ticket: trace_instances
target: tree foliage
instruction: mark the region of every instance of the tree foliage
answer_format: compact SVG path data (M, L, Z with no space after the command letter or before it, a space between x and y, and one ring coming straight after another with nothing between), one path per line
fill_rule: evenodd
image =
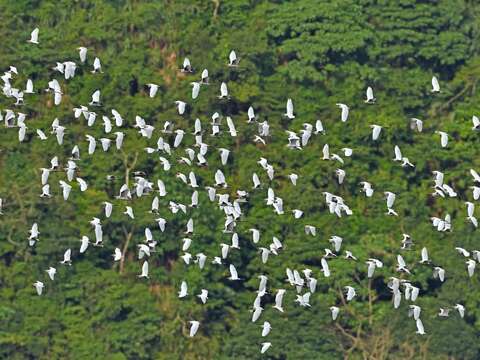
M332 0L262 1L150 1L60 0L55 2L20 0L2 3L0 69L14 65L20 70L14 84L22 88L27 78L33 79L37 91L20 110L27 114L27 140L19 145L15 131L0 129L0 197L4 199L4 214L0 218L0 357L8 359L259 359L260 327L250 322L250 310L258 284L257 274L269 275L270 302L276 289L285 287L285 268L311 268L320 280L309 309L295 307L293 290L285 294L286 313L280 314L268 305L262 317L272 322L271 348L262 359L332 359L341 357L379 359L479 359L479 278L467 278L464 261L452 247L477 248L478 235L465 219L464 201L471 199L469 168L480 168L477 133L472 132L470 119L478 110L477 85L480 75L478 3L464 0L414 1ZM264 205L265 191L252 191L243 221L238 226L241 249L228 255L245 281L233 284L227 281L227 268L209 265L201 272L182 263L180 245L188 215L172 215L162 199L161 214L169 224L162 234L149 211L151 198L135 201L136 221L126 221L123 202L114 200L121 184L132 180L132 171L142 171L164 181L172 200L188 204L191 194L172 173L166 174L157 160L150 158L142 148L154 145L158 137L149 140L139 137L132 125L137 114L159 129L166 120L173 120L178 128L191 129L197 116L206 128L214 111L233 117L239 134L237 140L225 135L207 140L212 147L233 147L232 160L224 169L231 192L251 188L251 176L261 155L276 167L276 180L270 184L289 209L302 209L307 216L295 222L289 213L279 217ZM72 107L87 103L95 89L101 89L105 115L114 107L127 122L123 152L96 152L93 157L86 156L85 132L99 138L105 135L99 120L92 129L73 117ZM414 250L401 253L412 268L414 283L421 288L420 299L427 336L415 337L415 324L407 317L408 303L394 311L386 283L393 274L402 233L409 233L415 241ZM52 184L52 199L40 199L40 171L55 154L65 163L75 143L84 155L78 163L81 175L91 185L85 194L75 185L68 203L62 200L57 186ZM230 241L228 234L222 234L223 216L201 189L199 210L192 213L196 228L190 253L204 252L210 260L220 252L220 243ZM385 263L372 280L367 279L365 262L331 261L332 278L320 277L320 259L331 235L343 236L346 247L360 259L379 256ZM90 219L102 214L101 201L114 201L114 213L104 227L105 245L78 255L79 240L84 233L93 238ZM302 152L286 151L284 129L300 130L305 122L314 123L318 117L325 123L326 134L316 136ZM145 227L151 227L159 244L151 262L151 280L138 280L137 245L143 241ZM32 285L50 265L58 262L67 246L77 251L72 268L58 267L58 281L47 284L44 296L36 297ZM336 151L345 146L354 148L354 157L345 164L347 175L345 185L335 183L336 163L321 161L322 148L327 142ZM190 98L190 77L177 71L186 55L198 74L207 67L214 85L203 89L195 103ZM286 250L263 265L248 230L251 226L261 229L260 246L267 246L274 235L282 240ZM248 106L252 105L261 120L268 120L274 135L265 148L251 142L256 130L246 123ZM326 190L346 198L355 215L340 220L327 212L321 193ZM89 48L87 64L78 67L76 76L66 83L52 69L57 61L78 61L77 46ZM432 170L442 170L459 195L457 199L431 198ZM418 266L419 250L426 245L433 259L447 269L447 281L442 285L432 279L431 268ZM52 135L44 143L35 138L33 128L49 131L54 117L67 127L66 146L59 146ZM201 187L211 185L213 172L222 165L212 149L208 168L194 168ZM208 304L176 298L181 281L186 280L192 295L207 287L210 292ZM439 307L462 302L468 311L465 319L435 317ZM437 233L428 218L448 213L454 218L453 233ZM65 91L61 106L53 106L52 97L42 91L55 76ZM382 191L395 191L398 218L386 217ZM415 163L415 169L406 170L392 161L394 143ZM39 223L41 238L35 248L28 247L28 230L33 222ZM354 284L358 292L357 300L344 306L341 287ZM281 117L287 97L294 100L297 117L290 122ZM359 181L370 181L377 191L369 200L359 195ZM233 99L219 103L217 82L227 81ZM198 319L203 326L193 340L186 336L189 318ZM339 121L338 102L349 104L351 113L347 126ZM373 108L363 103L365 87L374 86L377 103ZM186 100L190 105L188 115L182 118L175 113L174 100ZM233 48L242 60L235 71L226 66L228 53ZM126 248L126 262L114 265L111 255L115 247ZM424 118L424 133L410 131L409 117ZM384 125L380 143L372 143L370 124ZM432 74L440 78L442 92L433 97L429 92ZM40 27L40 46L26 43L31 29ZM447 149L440 149L437 129L452 135ZM161 85L156 98L149 99L146 84L151 82ZM101 58L103 74L90 74L94 56ZM343 306L338 322L332 322L328 306ZM298 186L292 190L287 175L294 171L301 175ZM318 227L317 238L307 237L303 229L309 223ZM187 173L189 167L176 164L180 154L172 154L176 170ZM65 174L51 173L49 182L56 185ZM1 98L1 109L12 108L11 99ZM119 179L113 185L105 179L108 173ZM257 171L265 184L267 176Z

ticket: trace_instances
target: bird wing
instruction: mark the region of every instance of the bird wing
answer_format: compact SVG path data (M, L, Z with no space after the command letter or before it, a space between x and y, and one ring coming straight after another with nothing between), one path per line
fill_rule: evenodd
M229 268L231 275L232 278L237 278L238 276L237 270L236 269L234 265L232 264L230 264Z
M287 101L286 113L290 116L294 115L293 114L293 103L291 99L289 98Z
M434 75L432 78L432 84L433 90L438 91L440 88L438 80Z
M480 120L477 116L473 115L472 118L472 122L474 127L476 127L480 126Z
M220 89L221 95L222 96L228 96L228 90L227 85L224 81L223 83L222 81Z
M142 275L143 275L147 276L149 271L149 266L147 261L145 261L142 266Z
M423 261L428 261L428 251L426 247L423 247L421 251L422 262Z
M424 327L422 322L421 319L417 319L416 322L417 330L419 333L423 333L424 331Z
M37 41L38 39L39 32L39 28L35 28L31 33L31 40L33 41Z
M366 91L367 100L369 100L373 99L374 95L373 97L373 89L370 87L368 87Z
M235 52L236 51L232 50L229 55L229 60L231 65L232 64L236 61L237 57Z

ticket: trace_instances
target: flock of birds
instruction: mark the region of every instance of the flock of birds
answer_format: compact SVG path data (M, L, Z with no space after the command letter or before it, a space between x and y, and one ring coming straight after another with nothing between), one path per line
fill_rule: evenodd
M224 130L233 138L237 136L235 124L231 116L214 113L211 117L211 134L206 134L205 126L198 117L193 125L194 144L185 144L186 129L175 128L173 122L166 121L160 131L137 115L133 127L138 130L138 136L149 139L160 133L155 146L143 149L151 156L156 156L164 171L162 176L170 176L173 166L172 153L183 154L178 162L192 169L187 175L177 171L176 178L192 190L191 204L187 205L169 200L168 207L172 214L191 214L199 205L199 184L193 168L207 166L207 156L218 156L205 141L205 135L216 137ZM252 171L252 189L236 189L233 197L224 191L229 185L221 168L216 170L212 179L202 179L204 183L211 183L206 188L209 201L216 204L225 217L223 233L231 234L231 244L222 243L220 253L209 262L216 266L227 265L230 281L241 281L235 265L229 261L229 254L240 247L236 227L243 214L242 206L249 201L249 191L260 191L264 186L257 172L264 171L270 182L275 181L275 168L265 157L258 159L259 168ZM123 214L134 221L135 215L132 199L151 196L151 213L157 216L154 220L161 232L166 231L167 221L159 215L161 198L167 197L168 192L163 181L159 177L153 181L143 171L134 171L134 185L122 184L116 199L127 201ZM399 308L402 298L410 302L408 315L416 322L417 334L426 334L421 318L422 308L415 304L421 289L406 279L411 273L402 255L398 254L396 272L404 273L406 278L391 276L387 286L391 290L394 308ZM108 152L114 146L117 152L122 149L125 134L122 130L126 122L117 110L111 109L112 118L101 114L105 136L99 139L85 133L88 156L94 156L99 141L103 151ZM287 283L297 292L295 303L303 307L310 307L310 296L316 292L317 281L311 269L298 270L286 268ZM74 143L70 156L64 163L65 178L59 182L62 197L67 202L76 182L81 193L90 187L87 181L77 176L80 147ZM118 206L106 201L102 204L103 220L96 216L90 221L95 237L94 243L86 235L81 238L79 253L85 253L90 246L103 246L103 226ZM311 137L326 132L320 119L315 124L305 123L301 132L286 130L286 146L290 151L307 147ZM18 70L12 66L3 74L3 95L16 100L15 105L22 106L25 95L35 93L33 83L29 78L24 90L13 87L11 83ZM180 256L187 266L195 264L201 270L207 262L207 255L200 253L193 255L189 252L195 225L191 217L187 222ZM91 96L91 103L73 108L74 118L79 120L83 117L88 127L93 127L100 114L94 110L102 108L101 90L96 90ZM142 260L140 278L149 278L149 260L157 245L151 230L146 227L144 243L138 244L138 259ZM8 129L18 129L18 141L23 142L27 133L26 114L7 109L0 115ZM267 121L260 122L253 107L249 107L245 121L259 130L252 140L260 147L265 146L270 135L270 127ZM340 256L344 238L334 235L329 240L331 247L326 249L321 259L321 272L325 278L331 276L329 260ZM342 197L328 192L322 192L329 213L337 217L350 216L353 212ZM51 172L62 172L59 156L54 156L48 166L41 168L41 198L53 197L48 179ZM262 299L267 292L268 277L260 274L258 290L252 305L252 323L261 317L265 305ZM446 183L443 171L433 171L433 196L456 197L455 189ZM419 263L431 267L433 277L442 283L446 280L446 270L430 260L427 248L422 247ZM330 152L329 144L324 144L321 159L344 165L345 159L352 156L354 149L342 147L340 155ZM466 274L470 277L474 276L475 267L480 260L480 251L470 251L457 247L458 254L466 259ZM276 195L271 186L267 185L266 204L278 215L285 214L283 199ZM269 256L279 254L284 248L280 239L274 236L272 242L267 246L258 248L263 263L267 263ZM198 81L192 81L191 100L198 97L204 87L211 85L208 70L204 69ZM73 78L78 64L72 61L57 62L54 70L64 76L65 80ZM444 218L431 217L432 225L439 232L452 231L451 216L447 214ZM57 79L49 80L47 92L53 95L55 106L62 102L62 87ZM60 146L64 146L65 127L56 118L51 125L51 132ZM384 267L381 259L365 258L367 278L373 278L376 269ZM398 216L395 207L396 193L384 191L387 215ZM471 168L473 200L480 199L480 175ZM447 317L453 308L463 319L466 307L459 303L439 310L438 316ZM284 313L283 298L288 289L276 289L274 309ZM394 146L394 160L406 167L414 167L410 160L403 156L400 147ZM40 236L39 226L34 222L28 236L29 246L35 246ZM354 301L357 294L355 286L344 286L343 303ZM466 202L467 218L476 229L478 222L474 215L475 202ZM221 163L224 167L230 160L231 149L217 148ZM233 69L240 66L240 59L232 50L225 65ZM179 71L190 77L194 77L194 69L186 57ZM376 191L371 183L363 181L360 190L370 199ZM340 121L346 123L349 117L349 106L339 103ZM293 100L288 99L284 116L289 119L295 119ZM230 100L228 84L222 81L218 98ZM177 297L184 298L190 295L187 282L182 280ZM192 318L188 335L193 338L202 324ZM72 265L72 248L67 248L60 265ZM377 142L381 135L382 125L372 124L372 140ZM365 104L374 104L376 100L372 87L367 87ZM179 117L184 115L188 104L178 99L175 103ZM423 124L421 119L411 118L412 131L422 132ZM88 48L79 47L80 66L86 66ZM258 244L261 236L260 229L250 228L252 244ZM435 131L440 137L440 147L448 147L449 135L441 131ZM341 307L333 304L329 307L333 322L340 316ZM288 176L293 191L302 175L293 172ZM403 234L402 249L408 249L414 244L409 234ZM263 321L261 337L266 339L272 328L268 321ZM46 282L38 280L33 284L37 294L42 295ZM197 296L204 305L209 299L209 289L203 289ZM57 270L54 265L46 269L49 281L55 281ZM305 236L316 236L317 228L313 225L305 225ZM101 60L95 56L92 74L102 72ZM155 97L159 88L157 84L147 84L150 98ZM114 250L113 261L120 261L126 254L118 247ZM342 184L346 176L345 170L338 168L336 172L338 184ZM31 34L30 44L38 45L39 30L35 29ZM344 250L345 261L359 261L351 251ZM431 93L440 92L439 81L433 76ZM39 140L46 140L48 136L43 129L35 129ZM264 340L260 345L260 353L265 353L272 344ZM302 218L304 214L301 209L292 209L294 219ZM472 130L480 130L480 120L474 115ZM0 198L0 215L3 208Z

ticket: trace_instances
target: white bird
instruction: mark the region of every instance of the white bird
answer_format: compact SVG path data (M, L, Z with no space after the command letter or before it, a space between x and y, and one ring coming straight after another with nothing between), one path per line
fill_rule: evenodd
M56 273L56 269L52 267L49 267L49 269L45 270L47 273L50 279L53 281Z
M189 83L192 85L192 99L196 99L198 97L200 89L200 83L198 82L193 82ZM208 75L207 76L208 78ZM203 78L202 79L203 81Z
M199 297L203 304L205 304L207 302L208 296L208 290L204 289L202 289L200 294L196 296Z
M348 157L352 156L353 152L354 151L350 148L346 148L347 147L340 149L344 152L344 156Z
M193 69L190 62L189 58L185 57L182 65L181 72L193 72Z
M376 266L376 263L373 261L369 260L365 263L368 265L367 270L367 276L368 278L372 278L373 277Z
M433 76L431 81L432 85L432 88L431 92L435 93L440 92L440 86L438 80L435 76Z
M475 260L469 259L470 260L466 261L467 266L467 270L469 277L472 277L474 274L475 269L476 265L476 264Z
M150 98L154 98L157 92L159 87L158 85L153 83L150 83L146 85L149 87L149 96Z
M423 324L420 318L419 317L416 321L416 325L417 329L416 333L420 335L424 335L427 333L425 333Z
M315 134L322 133L324 134L325 132L322 121L319 118L317 121L316 119L315 128L315 132L314 132Z
M423 264L428 264L430 262L427 248L425 247L423 247L421 251L421 259L420 263Z
M464 256L465 257L470 257L470 252L469 252L463 248L459 247L456 247L455 250L457 250L459 254Z
M251 106L250 106L247 111L248 120L247 123L249 123L256 120L255 112L253 107Z
M270 254L270 250L266 248L262 247L258 248L261 250L261 255L262 263L267 263L269 254Z
M238 276L237 270L233 264L231 264L229 265L230 277L228 279L233 281L240 280L240 278Z
M346 172L342 169L336 169L336 173L339 185L340 184L342 184L346 175Z
M287 101L286 109L286 113L283 115L285 116L289 119L293 119L295 118L294 111L293 103L292 99L289 98Z
M64 135L65 127L58 125L55 129L55 133L58 144L61 145L63 144Z
M475 171L477 170L471 169L470 170L470 174L472 175L474 182L479 182L480 184L480 175Z
M342 122L346 122L348 120L349 112L349 108L347 105L340 103L335 104L341 109L341 120Z
M261 184L260 180L257 174L255 173L252 174L253 187L254 189L258 188Z
M366 193L364 194L368 197L372 197L374 192L374 190L372 186L369 182L363 181L364 182L360 182L360 185L364 186L363 187L362 191Z
M237 56L234 50L230 50L232 51L229 54L229 59L228 66L233 67L235 67L239 65L239 62L240 60Z
M266 144L265 140L261 137L257 135L255 135L254 138L254 142L256 143L260 143L264 145L266 145Z
M139 278L149 278L149 266L147 261L145 261L142 266L142 271L140 275L139 274Z
M40 140L47 140L47 137L44 132L40 129L36 129L36 132Z
M296 186L298 178L298 175L294 173L292 173L288 175L289 178L291 182L294 186Z
M44 283L40 281L36 281L33 285L35 288L38 295L41 296L43 291L44 285Z
M218 98L221 99L225 98L229 98L228 90L227 85L225 82L222 82L220 88L220 94Z
M237 132L235 126L231 117L227 116L226 118L227 122L227 125L229 129L229 132L232 137L236 137L237 136Z
M366 98L365 103L371 104L375 103L376 99L373 94L373 89L369 86L366 91Z
M51 197L50 190L50 186L49 184L45 184L42 188L42 194L39 196L43 198L44 197L50 198ZM0 208L0 215L3 214Z
M411 123L412 129L416 129L415 128L419 131L417 132L422 132L423 128L423 121L417 118L411 118Z
M91 96L91 103L90 101L89 105L100 106L100 97L101 93L100 90L96 90Z
M19 125L18 138L19 142L23 142L25 138L26 132L27 127L25 125L21 125L20 127Z
M179 115L183 115L185 113L186 107L186 103L182 101L178 100L176 102L175 100L176 107L177 105L177 110Z
M346 300L349 301L354 300L352 299L356 296L356 292L355 289L351 286L345 286L344 288L346 291Z
M438 316L441 317L447 317L449 316L450 308L440 308L439 311Z
M201 322L193 320L188 322L191 324L190 333L189 331L189 336L192 337L197 333L200 323Z
M222 186L225 188L227 188L227 184L225 178L225 177L222 171L218 169L215 173L215 186Z
M454 307L459 313L460 317L463 318L464 318L465 311L465 307L464 306L460 304L456 304Z
M79 252L81 253L85 253L90 243L89 240L90 239L86 236L82 236L81 241L80 239L81 244Z
M285 289L278 289L275 298L275 304L273 307L279 311L282 312L284 312L284 310L282 306L283 298L286 291Z
M98 72L103 73L101 63L99 58L97 57L95 57L93 65L94 69L93 69L92 73L96 73Z
M26 85L26 89L25 87L24 93L29 94L30 94L34 93L33 84L32 80L30 79L28 79Z
M119 112L117 110L113 109L112 108L111 112L115 120L115 124L117 127L121 127L123 123L123 119ZM115 134L117 134L116 132Z
M480 120L477 116L473 115L472 117L472 121L473 127L472 125L472 130L479 131L480 129Z
M331 313L332 320L335 321L337 318L340 310L339 308L335 306L332 306L328 309L330 309Z
M42 170L41 179L41 184L43 185L47 184L48 180L51 170L47 168L40 168L41 172Z
M221 160L222 165L226 165L227 163L230 152L231 151L225 148L219 148Z
M115 132L116 137L115 142L116 142L116 146L117 150L120 150L122 146L124 138L124 133L122 132Z
M58 157L59 156L55 156L50 160L51 168L49 169L53 170L57 170L58 166L59 166Z
M113 256L115 262L121 260L122 258L122 253L120 249L120 248L116 247L118 248L115 248Z
M71 249L67 249L64 254L64 258L62 262L61 260L61 264L71 265Z
M465 203L467 207L467 217L472 217L474 216L475 204L467 201Z
M76 49L79 50L79 53L80 60L83 64L86 60L86 58L88 49L85 47L79 47Z
M107 152L110 146L111 142L111 140L107 138L100 138L101 145L104 152Z
M64 75L66 80L67 80L74 77L75 75L76 65L75 63L71 61L68 61L64 63Z
M339 236L335 235L333 235L328 241L334 245L335 252L339 252L340 251L343 240L343 238Z
M386 197L387 208L390 209L392 208L396 198L396 194L395 194L391 192L387 191L383 193L387 196Z
M271 324L267 321L265 321L262 326L262 332L261 336L264 337L268 335L270 333L271 329Z
M293 209L292 212L295 219L298 219L302 217L303 213L304 212L298 209Z
M445 279L445 270L443 268L436 266L438 267L434 267L433 272L433 274L434 278L438 278L442 283Z
M91 155L95 152L96 146L96 140L93 136L86 134L85 136L89 144L88 147L88 154Z
M313 236L316 236L316 227L312 225L305 225L304 229L306 234L308 235L309 234Z
M325 277L330 277L331 274L329 266L327 261L324 256L323 258L322 256L321 260L321 264L322 268L321 270L323 273Z
M203 84L208 85L209 81L209 73L207 69L204 69L201 74L201 84Z
M181 298L186 297L188 294L188 287L186 282L182 280L180 290L178 293L178 297Z
M351 253L353 252L346 250L345 253L345 259L350 260L348 259L355 260L356 262L357 258Z
M325 144L322 149L323 158L321 159L325 160L329 160L330 159L329 146L328 144Z
M374 125L370 125L371 129L372 127L372 140L375 141L378 139L382 129L382 126L373 124Z
M254 322L256 322L261 315L262 311L263 313L263 308L261 307L259 303L260 302L260 298L261 297L257 296L254 306L254 308L251 321ZM256 304L257 302L258 300L258 305Z
M401 166L404 167L410 166L411 167L415 167L415 165L411 163L409 159L407 157L403 157L402 159L402 163Z
M253 243L258 243L260 238L260 231L258 229L250 228L249 230L252 234L252 239Z
M122 213L128 216L132 219L135 219L133 211L133 208L129 206L126 206L126 209L124 213Z
M71 190L72 188L72 186L71 186L65 182L61 180L59 182L63 192L63 197L65 201L67 201Z
M264 354L271 346L272 345L271 342L264 342L262 343L261 344L261 354Z
M436 131L434 132L440 135L441 145L442 149L443 148L447 147L448 143L449 136L446 132L440 131Z
M408 316L410 317L414 316L413 317L415 321L419 319L421 311L421 307L416 305L409 305Z
M403 258L401 255L397 255L397 268L396 270L401 272L405 272L409 274L410 274L410 271L409 271Z
M87 185L86 181L79 177L76 177L76 181L79 183L80 187L80 191L83 192L87 190L88 186L88 183Z
M31 37L30 40L27 41L34 44L38 44L39 28L35 28L31 33Z

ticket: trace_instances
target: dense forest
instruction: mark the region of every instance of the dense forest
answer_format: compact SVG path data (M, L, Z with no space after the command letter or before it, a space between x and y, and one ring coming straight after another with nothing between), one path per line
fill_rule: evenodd
M0 110L4 118L9 110L26 115L26 138L19 143L18 128L0 127L0 347L1 359L347 359L480 359L480 283L477 272L469 278L465 257L454 247L480 251L478 229L467 218L466 202L473 202L471 168L480 171L479 132L472 130L472 116L479 115L477 86L480 79L480 4L466 0L294 0L175 0L155 1L133 0L18 0L0 2L1 72L17 67L11 85L23 89L28 78L33 81L35 94L25 94L24 105L16 106L13 98L0 96ZM231 248L222 266L211 262L231 240L233 234L224 232L225 215L204 188L213 185L216 169L222 169L229 187L216 189L234 200L239 189L250 193L234 232L239 236L239 249ZM152 194L127 201L116 198L123 183L132 186L136 172L154 183L161 178L168 192L160 201L159 214L151 214ZM102 116L112 117L113 108L123 117L123 149L103 151L99 142L94 155L88 155L86 135L114 139L114 131L105 135ZM318 283L306 307L296 303L297 293L287 280L286 269L311 270ZM59 185L74 145L80 147L77 175L89 183L86 192L73 180L70 198L65 202ZM186 165L184 149L195 144L193 132L196 117L202 121L203 141L208 144L208 166ZM186 132L181 146L170 154L149 154L144 148L155 147L160 136L173 147L175 135L161 132L167 120ZM287 148L287 130L299 133L306 123L314 125L320 119L325 130L313 135L301 151ZM389 284L392 277L408 281L420 291L415 303L404 298L396 309ZM169 201L190 205L193 190L175 176L194 171L198 179L199 206L172 214ZM87 106L95 90L101 89L101 101L94 126L74 116L74 107ZM207 255L205 267L185 263L182 241L189 218L196 224L188 253ZM139 246L145 242L145 229L150 228L157 245L148 259L150 278L139 278L143 261L138 259ZM79 253L82 235L94 239L92 217L103 219L103 246ZM323 192L340 195L353 213L338 217L330 212ZM263 313L257 322L250 321L261 274L268 277L267 293L262 298ZM51 198L42 198L41 168L48 168L54 155L59 157L60 171L50 172ZM342 249L327 260L332 274L327 278L321 268L326 248L333 251L332 235L343 238ZM434 171L442 171L455 196L439 196L434 189ZM268 187L283 199L284 215L279 215L265 204ZM199 97L192 101L192 81L199 81L202 70L208 68L210 85L201 86ZM417 334L416 322L408 315L411 304L419 305L426 335ZM69 60L77 64L75 76L67 81L54 67ZM155 128L151 139L140 135L134 124L137 115ZM267 248L275 236L284 246L263 263L261 247ZM48 82L57 78L63 91L61 104L55 106ZM59 145L50 129L55 118L65 127L64 145ZM430 218L445 218L451 216L451 231L437 231ZM211 136L211 117L217 111L223 119L219 136ZM384 192L396 193L395 216L388 216ZM259 122L268 122L270 130L264 144L256 140ZM283 301L284 313L273 308L277 289L287 289ZM367 277L368 258L381 259L383 266ZM258 162L263 156L276 170L272 181ZM345 162L322 160L325 144ZM415 167L393 161L395 145ZM32 224L37 222L40 235L33 247L28 240ZM228 264L235 264L241 281L229 281ZM59 265L67 248L72 248L72 266ZM295 118L284 117L287 99L293 99ZM353 285L357 294L353 301L346 302L344 287ZM374 187L373 197L365 196L359 183L367 181ZM349 120L343 123L338 103L349 104ZM410 274L396 271L399 253L407 264ZM190 319L201 322L196 336L189 337ZM227 115L235 124L237 136L231 137L225 122ZM365 90L372 86L376 104L365 103ZM227 165L221 163L219 148L231 149ZM446 270L445 282L433 276L435 265ZM106 200L113 204L112 216L105 220L103 204ZM39 27L39 44L28 43L32 29ZM186 114L179 115L175 103L178 99L187 102ZM420 264L422 248L427 248L432 264ZM229 98L219 99L221 82L228 84ZM188 297L177 297L182 281L188 283ZM270 321L272 329L267 337L261 336L263 321ZM231 49L239 56L238 66L228 66ZM383 127L378 139L373 142L371 124ZM185 58L189 58L194 72L180 72ZM89 49L85 63L79 61L79 46ZM412 126L411 117L424 121L421 133ZM208 300L204 305L195 295L208 288ZM448 146L442 148L438 131L448 133ZM54 281L49 280L46 271L51 265L58 270ZM402 234L409 234L413 244L402 249ZM262 185L252 188L252 172L259 174ZM101 60L102 71L92 73L95 56ZM148 83L159 84L155 97L149 96ZM438 78L441 92L432 92L432 76ZM40 280L46 285L39 297L33 284ZM158 156L168 158L173 167L167 172ZM251 228L260 230L260 242L253 243ZM124 214L126 204L134 208L134 220ZM114 261L112 255L117 247L122 250L122 260ZM359 261L344 260L344 250L349 250ZM155 220L160 216L167 221L162 233ZM270 341L272 347L261 355L261 342ZM41 129L49 138L41 142L34 130ZM451 309L449 317L438 316L440 307ZM257 120L249 123L248 108L253 107ZM347 173L341 185L337 179L339 167ZM330 307L340 308L338 318L333 322ZM453 308L457 303L465 307L464 318ZM288 177L292 172L300 175L295 187ZM315 226L317 235L306 234L305 226ZM300 208L304 215L296 220L291 212ZM343 156L342 148L354 149L351 157Z

